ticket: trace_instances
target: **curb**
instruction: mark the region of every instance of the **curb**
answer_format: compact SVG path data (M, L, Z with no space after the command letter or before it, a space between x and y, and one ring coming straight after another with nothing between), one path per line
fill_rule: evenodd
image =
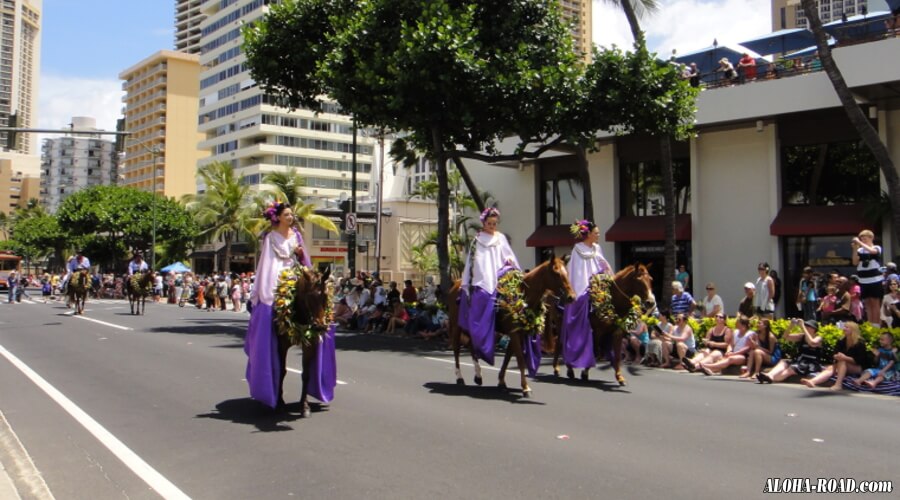
M22 499L53 500L54 498L42 476L31 459L21 442L9 424L2 412L0 412L0 498L20 500Z

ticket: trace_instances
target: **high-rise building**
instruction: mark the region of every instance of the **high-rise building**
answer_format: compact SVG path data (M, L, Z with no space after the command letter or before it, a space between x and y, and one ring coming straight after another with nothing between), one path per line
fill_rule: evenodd
M220 0L205 2L201 8L205 18L201 25L201 65L199 127L206 139L199 146L210 155L199 162L203 165L218 161L230 163L246 184L258 188L267 173L295 168L306 180L305 195L312 198L337 199L342 193L349 194L351 189L351 165L353 130L351 118L339 112L337 106L329 103L319 115L303 109L292 112L277 106L274 97L265 94L252 78L245 63L246 57L242 50L241 24L256 21L268 8L265 0ZM357 197L367 196L370 188L374 140L359 133L357 150Z
M570 24L576 50L584 56L586 60L590 61L592 50L592 0L559 0L562 14L564 19Z
M784 29L808 27L806 16L799 0L772 0L772 27L773 31ZM841 15L852 16L864 13L868 8L869 0L817 0L818 14L823 24L841 19Z
M125 129L132 134L125 139L124 148L125 156L120 170L120 184L179 198L183 195L196 193L196 164L206 153L198 150L198 143L206 136L197 130L200 72L199 55L165 50L161 50L119 74L119 78L123 80Z
M28 201L40 198L40 158L36 155L24 155L12 152L0 152L0 211L10 215L16 208L25 207Z
M201 13L201 5L208 0L175 0L175 50L182 52L193 54L199 54L201 33L200 25L205 16ZM229 0L216 0L216 3L224 4L229 3ZM209 0L211 4L214 0Z
M0 0L0 69L0 125L5 126L10 123L10 115L15 114L18 120L13 126L26 127L33 127L36 122L37 91L40 61L40 37L42 0ZM34 153L37 147L35 134L17 134L14 150L25 154ZM5 146L7 142L6 132L0 132L0 144Z
M44 141L41 165L40 192L42 205L51 213L55 212L65 198L74 193L93 186L117 184L117 157L114 141L102 139L100 135L76 133L69 136L51 138ZM87 117L73 117L71 126L75 130L96 130L96 119Z

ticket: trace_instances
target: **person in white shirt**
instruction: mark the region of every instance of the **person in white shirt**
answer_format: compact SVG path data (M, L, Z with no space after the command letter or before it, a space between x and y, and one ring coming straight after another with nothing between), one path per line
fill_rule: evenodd
M138 251L134 251L133 259L128 263L128 276L131 276L135 273L142 273L146 272L149 268L147 264L143 259L142 252Z
M706 284L707 295L701 300L701 310L704 317L713 318L720 313L724 313L724 303L721 297L716 292L716 285L711 282Z

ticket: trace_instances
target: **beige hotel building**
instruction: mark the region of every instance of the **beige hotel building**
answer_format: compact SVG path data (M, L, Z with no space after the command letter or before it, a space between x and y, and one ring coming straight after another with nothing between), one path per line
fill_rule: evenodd
M125 139L125 155L119 171L119 184L178 198L196 192L195 174L197 162L206 154L196 147L203 136L197 129L199 78L201 70L198 55L166 50L161 50L122 72L118 77L123 80L125 129L132 134Z

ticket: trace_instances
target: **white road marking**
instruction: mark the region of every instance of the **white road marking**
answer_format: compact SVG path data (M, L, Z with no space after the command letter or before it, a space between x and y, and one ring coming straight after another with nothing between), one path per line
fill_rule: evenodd
M84 320L93 322L114 328L127 331L133 331L133 328L123 326L114 324L91 318L81 315L74 315L74 311L65 313L67 315Z
M287 368L287 371L293 372L298 374L302 374L302 371L300 370L295 369L291 368ZM348 385L348 383L344 381L338 380L335 382L339 385Z
M424 359L452 364L454 364L454 359L445 359L425 356ZM497 371L501 369L487 365L481 366L483 364L479 363L479 365L483 369ZM463 366L474 367L474 364L460 361L460 365ZM511 362L510 367L515 366Z
M18 358L0 345L0 353L69 414L101 443L149 486L165 499L187 499L191 498L153 468L95 420Z

